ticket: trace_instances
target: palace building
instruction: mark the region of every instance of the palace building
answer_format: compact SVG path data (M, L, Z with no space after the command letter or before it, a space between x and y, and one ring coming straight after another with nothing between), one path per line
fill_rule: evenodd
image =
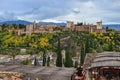
M102 28L102 21L98 22L96 22L96 25L88 25L90 24L86 25L85 24L83 25L77 25L73 23L75 22L67 21L66 28L70 29L71 30L85 31L90 32L98 32L98 33L102 32L106 32L106 30Z

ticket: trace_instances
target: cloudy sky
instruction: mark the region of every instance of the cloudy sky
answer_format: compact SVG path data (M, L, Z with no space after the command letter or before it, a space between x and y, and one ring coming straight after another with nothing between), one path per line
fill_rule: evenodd
M98 21L102 20L104 24L105 23L120 23L120 0L0 0L0 23L1 21L16 20L25 20L33 22L34 20L39 21L62 22L66 22L66 20L77 22L84 22L88 23L95 24L96 21Z

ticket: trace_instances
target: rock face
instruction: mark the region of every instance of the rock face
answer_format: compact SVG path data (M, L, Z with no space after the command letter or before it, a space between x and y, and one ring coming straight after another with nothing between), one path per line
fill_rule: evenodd
M27 66L13 65L8 65L10 66L6 65L0 65L0 71L15 72L19 72L24 74L24 77L22 77L22 80L35 80L35 78L39 78L41 80L71 80L71 76L74 72L75 69L74 68L70 68L58 67L39 67Z

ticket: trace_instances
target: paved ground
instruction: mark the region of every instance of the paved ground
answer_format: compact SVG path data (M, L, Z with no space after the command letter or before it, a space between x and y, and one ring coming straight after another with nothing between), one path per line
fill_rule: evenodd
M23 80L25 80L29 78L32 80L33 80L37 77L41 80L71 80L71 76L74 72L75 69L73 68L64 68L60 67L62 68L58 67L39 67L29 66L15 65L0 65L0 71L16 72L18 72L24 73L24 75L25 75Z

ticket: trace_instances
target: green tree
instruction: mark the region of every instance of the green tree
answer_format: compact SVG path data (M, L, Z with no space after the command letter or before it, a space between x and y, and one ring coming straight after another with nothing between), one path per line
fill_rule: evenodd
M73 64L72 57L69 51L67 50L66 49L65 58L65 67L73 67Z
M62 57L61 50L60 37L58 37L58 42L57 51L57 55L56 66L58 67L62 67Z
M80 64L83 65L85 56L86 55L85 52L85 44L83 42L81 45L81 51L80 60Z
M47 66L50 66L50 57L48 55L47 60Z
M109 44L108 43L104 43L102 46L103 50L105 51L109 51Z
M75 63L74 67L77 68L79 64L78 65L78 61L75 61Z
M39 64L39 63L36 57L35 56L34 62L34 66L38 66Z
M112 41L110 41L109 44L109 51L113 51L113 48L114 46Z
M47 65L46 64L46 53L44 49L43 54L43 66Z
M85 53L89 53L90 51L90 39L89 41L90 37L88 35L86 38L85 51Z
M83 22L77 22L77 26L79 26L83 25Z
M30 62L30 60L28 59L21 61L21 64L26 65L28 65Z
M15 59L16 55L20 54L19 53L19 49L15 49L11 48L12 49L8 49L8 53L11 57L12 55L13 61Z

